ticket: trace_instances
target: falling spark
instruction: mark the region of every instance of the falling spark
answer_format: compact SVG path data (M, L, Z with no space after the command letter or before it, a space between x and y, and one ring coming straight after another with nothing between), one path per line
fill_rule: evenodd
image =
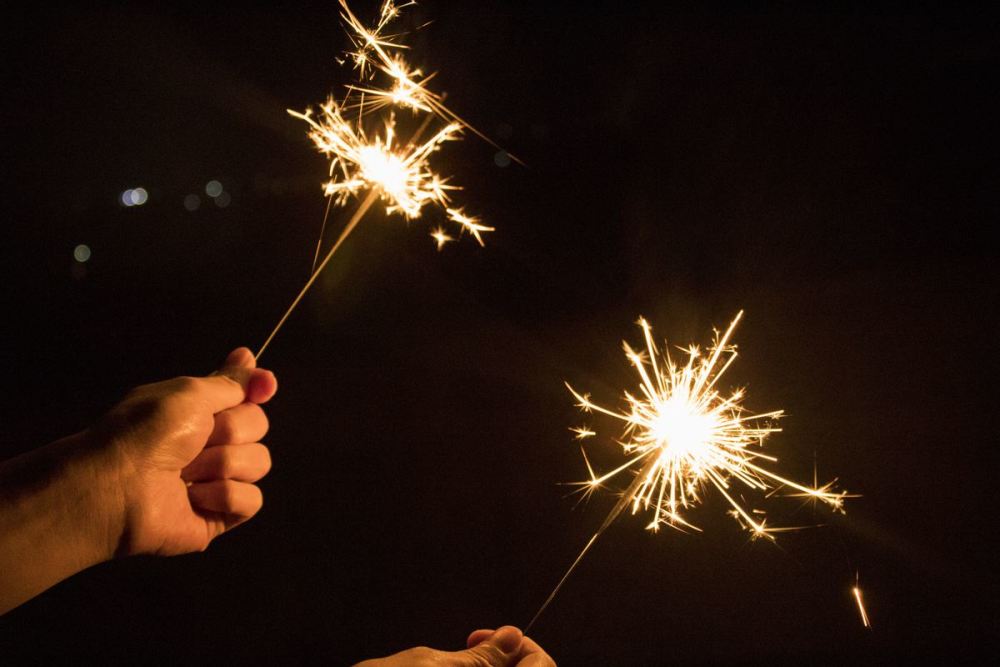
M441 251L446 243L456 240L446 233L443 228L437 227L431 232L431 237L435 239L437 250Z
M684 518L684 513L700 503L705 490L716 489L731 508L728 512L756 538L774 539L774 533L795 529L768 526L761 510L748 508L736 500L733 487L736 482L758 493L785 486L842 512L846 493L833 490L832 484L809 487L784 478L761 465L777 460L759 450L767 436L781 430L772 424L784 414L780 409L756 414L743 407L745 391L739 388L727 395L716 385L737 357L736 346L729 341L742 315L740 311L723 334L716 333L713 343L705 352L693 344L685 349L687 361L675 361L666 349L655 346L650 325L641 317L638 323L643 330L645 349L639 352L624 342L625 354L640 378L638 392L624 392L625 410L604 408L566 384L583 412L604 414L625 423L620 441L627 461L608 472L596 475L585 457L590 479L576 483L586 495L628 470L636 476L527 627L531 628L593 543L627 507L633 515L643 510L651 514L647 528L656 532L662 524L680 530L701 530Z
M852 592L856 602L860 617L863 627L870 629L872 627L863 602L862 595L858 580L860 574L856 573L856 583L852 588Z
M350 10L345 0L340 0L341 13L354 49L348 54L362 82L373 81L381 72L393 83L385 92L368 84L348 86L348 96L340 101L331 96L316 114L311 108L303 112L288 110L289 114L306 122L309 126L308 135L318 150L329 159L329 180L322 185L328 200L309 280L257 352L259 358L338 249L376 201L384 203L386 215L399 214L408 220L420 218L426 206L440 207L442 216L458 225L459 233L467 232L482 246L482 234L495 230L451 204L451 192L460 188L438 174L431 166L431 158L445 143L459 139L465 129L481 134L443 105L443 97L427 89L426 84L432 78L409 66L399 52L408 48L400 40L401 35L387 32L391 23L410 2L400 4L392 0L383 2L378 20L373 28L367 29ZM362 201L323 260L319 261L331 205L344 206L355 197ZM406 140L399 137L394 109L404 108L426 115L423 121ZM440 226L431 233L439 251L452 238ZM428 140L420 139L434 119L446 121ZM371 120L371 113L387 107L387 111L376 121Z

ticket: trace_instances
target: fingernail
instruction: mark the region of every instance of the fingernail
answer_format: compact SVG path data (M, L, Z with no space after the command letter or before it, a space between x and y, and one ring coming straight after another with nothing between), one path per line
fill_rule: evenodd
M522 640L522 633L518 628L511 626L504 626L495 632L491 640L499 649L505 653L512 653L520 647Z

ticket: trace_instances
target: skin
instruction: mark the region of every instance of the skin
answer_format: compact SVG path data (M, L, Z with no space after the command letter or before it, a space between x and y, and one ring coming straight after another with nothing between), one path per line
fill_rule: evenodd
M272 372L258 368L248 348L239 348L230 353L220 370L206 377L182 377L135 388L91 428L0 464L0 616L79 571L113 558L139 554L170 556L205 550L215 538L256 515L264 500L256 484L271 468L270 452L261 442L269 427L263 407L277 392L277 382ZM385 658L360 663L365 667L549 667L555 664L535 642L510 625L496 630L478 630L470 634L465 651L448 652L418 647Z
M555 667L555 663L536 642L522 634L520 630L512 626L504 626L496 630L484 629L473 631L467 639L467 649L462 651L444 651L421 647L414 648L380 659L367 660L354 667Z
M206 377L184 377L138 387L91 428L0 464L0 613L4 613L75 573L114 557L137 554L174 555L205 550L214 538L254 516L262 506L262 495L255 483L267 473L272 463L267 449L261 442L269 425L261 405L271 399L278 387L273 373L257 368L249 349L234 349L218 372Z

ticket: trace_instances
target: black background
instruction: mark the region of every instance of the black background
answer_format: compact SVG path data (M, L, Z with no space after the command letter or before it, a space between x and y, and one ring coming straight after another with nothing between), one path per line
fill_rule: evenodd
M577 508L560 483L587 475L569 427L588 422L604 433L587 450L603 468L618 460L613 426L578 415L563 379L613 405L634 380L619 345L636 339L639 313L674 344L705 340L743 307L739 361L727 376L732 386L747 385L752 409L785 408L784 432L768 441L784 472L804 480L833 478L857 494L840 518L777 499L763 503L776 523L830 525L751 543L713 495L688 516L704 533L644 532L644 517L622 517L594 548L532 633L561 664L848 663L925 656L975 657L995 643L995 417L996 245L988 241L1000 210L996 145L997 21L982 10L814 8L777 3L755 10L703 5L664 10L623 3L450 3L426 1L402 25L434 22L411 37L413 62L435 71L451 106L530 165L497 167L495 149L473 137L442 152L434 163L466 188L458 198L498 228L483 249L467 238L438 254L427 234L438 214L410 223L378 213L367 218L262 360L277 373L282 388L271 406L273 471L264 481L263 512L200 555L111 562L75 577L0 619L3 658L65 663L82 654L109 660L272 661L294 655L344 663L420 644L457 649L473 627L525 624L614 501L607 494ZM208 372L236 344L258 345L306 277L324 204L319 186L326 167L286 108L305 108L352 78L335 60L345 46L333 0L258 9L225 2L189 11L140 5L8 14L4 74L2 456L13 455L85 426L132 385L178 374ZM859 572L875 629L862 629L849 592ZM214 177L232 194L232 205L220 210L202 192ZM125 208L117 196L139 185L152 193L146 206ZM202 193L202 209L188 213L181 204L188 193ZM73 248L83 242L93 249L89 263L74 263Z

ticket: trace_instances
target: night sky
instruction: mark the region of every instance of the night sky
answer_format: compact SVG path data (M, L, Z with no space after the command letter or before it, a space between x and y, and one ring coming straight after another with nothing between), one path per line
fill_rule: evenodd
M440 72L434 82L454 109L527 163L523 169L474 136L446 148L433 163L465 188L457 197L497 229L483 249L467 237L438 253L427 233L441 218L432 210L411 223L378 212L366 218L263 358L282 387L270 407L273 471L263 482L264 510L201 555L111 562L76 576L0 619L0 661L62 663L88 656L107 661L274 662L296 656L343 664L419 645L458 649L471 629L527 622L615 501L607 493L577 507L564 485L588 475L569 427L589 422L603 435L587 444L592 463L606 469L621 459L615 424L580 417L563 380L613 406L635 382L620 341L640 342L640 313L672 344L703 342L745 308L735 339L741 352L725 388L748 387L748 408L788 412L767 448L794 479L832 479L856 494L843 517L778 498L756 502L776 524L826 526L751 542L712 492L688 518L705 532L645 531L646 516L624 516L603 536L531 633L561 665L848 663L949 655L969 658L997 644L995 567L997 248L989 239L1000 213L997 121L998 22L984 11L936 9L811 9L781 2L754 11L711 5L666 10L635 3L427 2L408 12L404 28L434 21L410 37L412 63ZM320 188L327 166L286 108L304 109L353 79L335 60L346 46L333 0L257 9L220 1L190 11L141 5L14 14L5 9L3 202L2 459L84 428L135 384L212 370L235 345L258 346L307 277L325 202ZM849 591L859 572L874 630L862 629ZM150 194L143 206L122 206L121 192L141 186ZM212 179L225 189L221 200L204 193ZM353 6L368 17L374 2Z

